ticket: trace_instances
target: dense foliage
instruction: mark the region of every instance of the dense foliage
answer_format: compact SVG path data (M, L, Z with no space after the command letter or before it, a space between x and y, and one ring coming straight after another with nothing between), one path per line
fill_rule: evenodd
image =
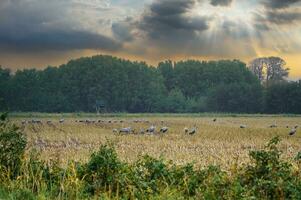
M267 88L266 95L266 112L269 113L291 113L300 114L301 112L301 81L297 82L295 82L283 83L275 84Z
M26 139L22 132L20 131L18 127L13 124L10 124L7 120L7 114L4 114L0 115L0 170L1 172L5 171L8 177L16 177L16 176L19 172L21 165L21 160L23 155L25 151L26 143Z
M47 162L42 160L39 154L34 150L25 156L23 150L17 153L18 159L13 159L19 167L14 177L9 175L9 171L2 167L8 165L1 163L0 174L0 199L22 199L26 200L37 199L207 199L299 199L301 194L300 152L294 160L288 161L281 159L281 151L276 147L280 139L276 137L269 142L263 150L251 150L250 155L250 161L239 167L236 162L229 171L223 171L219 166L211 166L203 168L190 164L181 166L173 164L172 161L167 162L163 159L158 159L145 155L141 157L134 163L126 163L119 159L112 143L108 143L100 147L99 151L93 153L87 163L81 163L70 161L66 167L61 167L57 161L53 160ZM24 137L17 137L13 139L18 143L24 143ZM8 148L6 154L15 153L15 148ZM10 132L19 136L19 130L15 129ZM0 135L6 134L6 130L0 129ZM10 126L7 121L2 121L5 126Z
M191 60L176 62L167 61L159 63L158 67L151 67L142 62L133 62L109 56L95 56L73 60L59 67L49 67L43 70L29 69L22 70L12 73L8 70L0 67L0 110L47 112L95 112L96 110L104 112L223 112L256 113L262 112L277 113L301 113L299 104L301 96L300 83L290 83L282 82L267 88L262 87L258 78L247 68L245 64L237 60L229 61L225 60L208 62Z

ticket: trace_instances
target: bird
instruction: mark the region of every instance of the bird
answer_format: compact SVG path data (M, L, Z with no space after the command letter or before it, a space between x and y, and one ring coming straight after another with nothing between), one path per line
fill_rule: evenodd
M149 133L154 133L156 128L154 125L151 126L145 131Z
M64 123L65 120L64 119L60 119L59 122L60 123Z
M242 124L241 126L240 124L240 128L243 129L247 128L247 126Z
M184 129L185 134L186 132L187 134L189 130L186 126Z
M277 126L275 122L274 124L270 125L270 128L277 128Z
M196 127L194 127L189 131L189 135L194 135L196 132Z
M162 127L160 130L160 132L165 133L168 131L168 127Z
M121 128L119 131L119 133L124 133L128 134L132 132L132 131L131 127L126 127L128 128Z
M213 122L216 122L218 120L215 118L214 117Z
M33 118L32 123L41 124L43 123L41 122L43 121L34 119Z
M290 136L295 135L297 131L298 126L295 126L294 129L293 127L289 133Z

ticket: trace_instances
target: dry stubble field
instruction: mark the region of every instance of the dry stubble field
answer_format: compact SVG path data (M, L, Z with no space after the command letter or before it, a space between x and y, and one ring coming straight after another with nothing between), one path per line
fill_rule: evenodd
M291 159L301 150L301 130L298 130L296 135L292 136L287 136L292 127L301 123L301 118L298 116L262 116L258 115L232 116L194 115L143 115L91 116L87 117L70 115L64 116L64 123L59 123L60 115L39 115L35 118L24 115L12 118L20 125L22 120L40 119L43 124L27 124L22 127L28 138L28 150L33 148L40 149L43 160L58 159L63 165L69 160L84 161L88 160L90 154L94 151L98 149L100 145L110 141L114 142L119 156L122 160L130 162L136 160L140 155L147 154L156 157L161 157L179 164L193 162L200 166L214 165L219 164L225 169L230 168L234 163L242 164L248 161L248 152L253 149L257 149L261 148L272 138L278 135L281 139L280 148L283 152L284 157ZM112 132L113 128L131 127L138 131L142 128L147 129L152 123L159 129L162 125L162 120L164 126L168 126L169 130L167 134L143 135L139 134L121 135ZM191 136L184 133L184 127L191 127L197 125L198 130L195 135ZM105 122L97 123L80 123L75 121L88 119L93 120L102 120ZM269 126L276 123L277 128L270 128ZM142 119L149 122L133 122ZM245 129L240 128L241 124L247 125ZM51 120L52 124L47 124L46 120ZM212 122L215 117L217 122Z

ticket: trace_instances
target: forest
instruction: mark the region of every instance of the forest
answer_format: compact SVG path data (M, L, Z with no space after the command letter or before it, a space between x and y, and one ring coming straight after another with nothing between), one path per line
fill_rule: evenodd
M50 66L42 70L34 69L25 69L14 72L4 67L0 67L0 111L31 112L48 112L52 113L71 112L118 112L141 113L188 113L211 112L242 113L286 113L301 114L301 81L287 81L288 69L281 68L286 63L277 62L275 57L260 59L256 59L248 65L238 60L203 61L191 60L174 62L169 60L160 63L155 67L142 62L135 62L110 56L98 55L98 56L79 58L57 67ZM264 76L263 63L267 66L269 76Z

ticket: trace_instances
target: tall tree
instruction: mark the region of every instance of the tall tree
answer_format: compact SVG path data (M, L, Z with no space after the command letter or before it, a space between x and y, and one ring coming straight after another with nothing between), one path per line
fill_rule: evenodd
M9 92L9 85L8 85L10 81L11 77L10 72L11 71L7 69L3 69L0 64L0 111L3 111L7 109L9 97L8 98Z
M286 63L282 58L278 57L264 57L260 58L257 58L250 62L249 67L250 70L256 75L263 85L267 87L273 84L285 81L285 78L287 78L289 74L289 68L286 67Z
M169 92L173 89L175 88L175 75L172 61L168 60L169 61L161 62L158 65L158 69L161 73L164 79L164 83L166 88Z

